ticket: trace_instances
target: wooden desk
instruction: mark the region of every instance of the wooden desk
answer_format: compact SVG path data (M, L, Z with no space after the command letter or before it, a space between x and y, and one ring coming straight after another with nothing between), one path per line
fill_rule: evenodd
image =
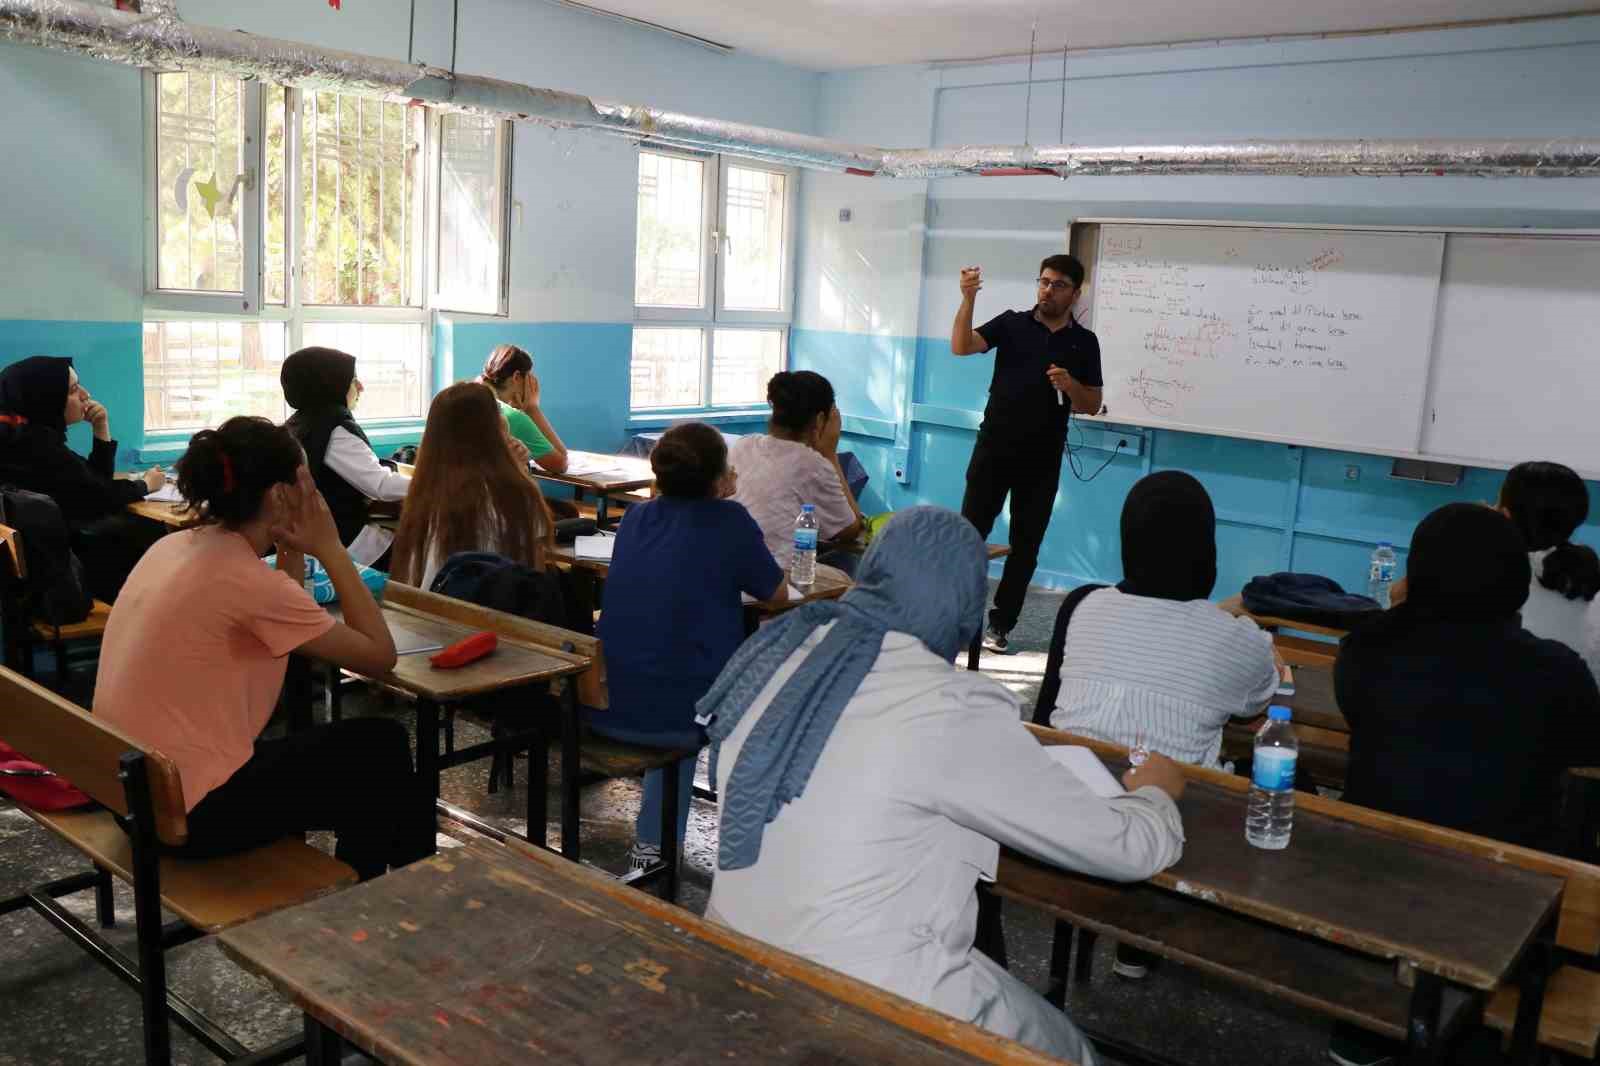
M609 498L654 487L654 474L648 460L631 457L569 450L569 464L574 458L590 463L605 463L608 469L589 474L576 475L565 473L554 473L534 464L530 467L533 476L538 479L572 486L576 491L577 498L581 499L585 493L593 493L597 498L597 524L604 526L607 520Z
M1248 781L1187 766L1188 789L1180 803L1187 838L1181 862L1142 885L1113 885L1056 869L1008 852L1001 858L996 891L1073 923L1346 1020L1380 1034L1430 1048L1455 1010L1509 982L1535 939L1552 935L1563 888L1561 878L1511 864L1502 845L1306 794L1298 795L1292 843L1283 851L1258 850L1245 842L1243 830ZM1042 744L1078 743L1093 749L1115 770L1126 752L1114 746L1087 742L1056 731L1032 729ZM1526 995L1542 999L1542 982L1534 979ZM1531 1029L1517 1034L1531 1052Z
M1347 630L1317 625L1274 616L1253 614L1243 606L1241 594L1220 601L1218 607L1237 617L1251 618L1263 629L1274 635L1274 643L1284 660L1294 666L1331 667L1337 656L1339 648L1338 642L1347 634ZM1282 630L1293 630L1330 639L1322 640L1284 634Z
M850 589L852 582L843 572L819 563L816 573L816 580L800 599L790 599L786 596L745 605L746 625L747 632L753 633L760 623L808 603L841 597ZM786 582L784 588L786 594L788 586Z
M305 1013L309 1064L336 1064L346 1041L391 1066L522 1066L527 1062L636 1064L729 1062L800 1066L852 1063L927 1064L987 1063L1031 1066L1059 1061L717 926L577 864L475 841L334 895L228 930L219 938L224 951L241 965L265 977Z
M1294 669L1296 693L1286 700L1274 699L1292 707L1294 728L1301 745L1300 767L1307 780L1315 784L1343 790L1347 776L1349 753L1349 725L1339 709L1334 695L1332 669L1325 667L1300 666ZM1242 764L1252 757L1254 736L1266 720L1263 714L1250 719L1232 719L1224 728L1222 759Z
M384 618L446 646L482 629L496 631L500 642L494 654L458 670L434 670L426 652L400 656L395 669L383 677L366 679L414 698L417 709L417 771L428 793L431 808L437 806L441 771L500 752L507 754L532 746L537 754L529 760L530 783L527 800L528 833L542 846L547 810L546 785L547 764L542 754L549 732L543 720L502 738L440 754L439 741L440 706L492 693L529 688L565 678L583 679L563 687L560 701L563 774L576 781L579 753L578 689L588 683L593 659L578 650L579 641L593 645L592 639L427 592L399 582L389 582L383 595ZM572 859L579 856L577 802L562 802L562 852Z

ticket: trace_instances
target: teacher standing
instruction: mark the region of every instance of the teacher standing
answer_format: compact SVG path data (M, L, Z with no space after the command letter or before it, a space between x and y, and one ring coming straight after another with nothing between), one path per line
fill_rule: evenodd
M1041 262L1036 304L1029 310L1007 310L974 330L972 323L976 294L982 286L980 268L963 268L960 283L962 299L953 324L950 349L958 357L998 350L986 408L967 472L962 513L986 539L1009 493L1010 549L985 632L985 646L997 652L1009 653L1009 634L1018 619L1055 501L1070 412L1093 415L1101 410L1102 380L1098 339L1071 314L1084 283L1085 269L1075 257L1060 253Z

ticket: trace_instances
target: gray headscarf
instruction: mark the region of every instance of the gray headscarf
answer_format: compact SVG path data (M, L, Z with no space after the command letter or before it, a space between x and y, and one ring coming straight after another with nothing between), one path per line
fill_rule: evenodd
M744 742L723 795L718 866L727 870L749 867L758 859L764 826L776 818L783 805L800 796L839 717L877 659L886 632L895 631L914 636L941 658L952 661L979 631L987 595L985 551L982 539L967 520L943 507L919 506L897 514L888 522L865 555L853 588L838 601L810 603L766 626L742 645L697 707L699 720L715 745L726 740L778 670L820 625L836 623L779 691Z

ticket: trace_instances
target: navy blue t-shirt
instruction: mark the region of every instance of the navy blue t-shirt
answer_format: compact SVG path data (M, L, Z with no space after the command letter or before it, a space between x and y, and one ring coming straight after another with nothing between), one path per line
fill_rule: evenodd
M704 695L745 637L740 593L766 599L779 585L784 573L766 547L760 528L742 505L731 500L661 497L628 508L616 536L597 633L604 646L611 708L593 716L597 726L633 732L674 731L692 728L695 701Z
M1097 336L1072 317L1067 325L1053 332L1034 316L1034 309L1006 311L975 329L991 348L997 348L991 385L981 428L985 433L1013 440L1065 439L1070 407L1057 401L1057 391L1048 379L1047 370L1053 364L1067 370L1080 384L1095 387L1103 386L1100 352Z

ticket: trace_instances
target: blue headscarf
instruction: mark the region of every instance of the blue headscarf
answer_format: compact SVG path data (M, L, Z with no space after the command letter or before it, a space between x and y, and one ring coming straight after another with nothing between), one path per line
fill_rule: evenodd
M800 796L839 717L877 659L886 632L909 633L943 659L952 661L980 630L987 595L985 545L973 526L957 513L938 507L920 506L896 514L879 533L862 561L854 587L839 600L810 603L765 626L741 646L696 709L714 745L726 740L778 670L819 626L836 623L778 692L744 742L723 795L718 865L723 870L741 869L757 862L765 825L777 817L783 805Z

